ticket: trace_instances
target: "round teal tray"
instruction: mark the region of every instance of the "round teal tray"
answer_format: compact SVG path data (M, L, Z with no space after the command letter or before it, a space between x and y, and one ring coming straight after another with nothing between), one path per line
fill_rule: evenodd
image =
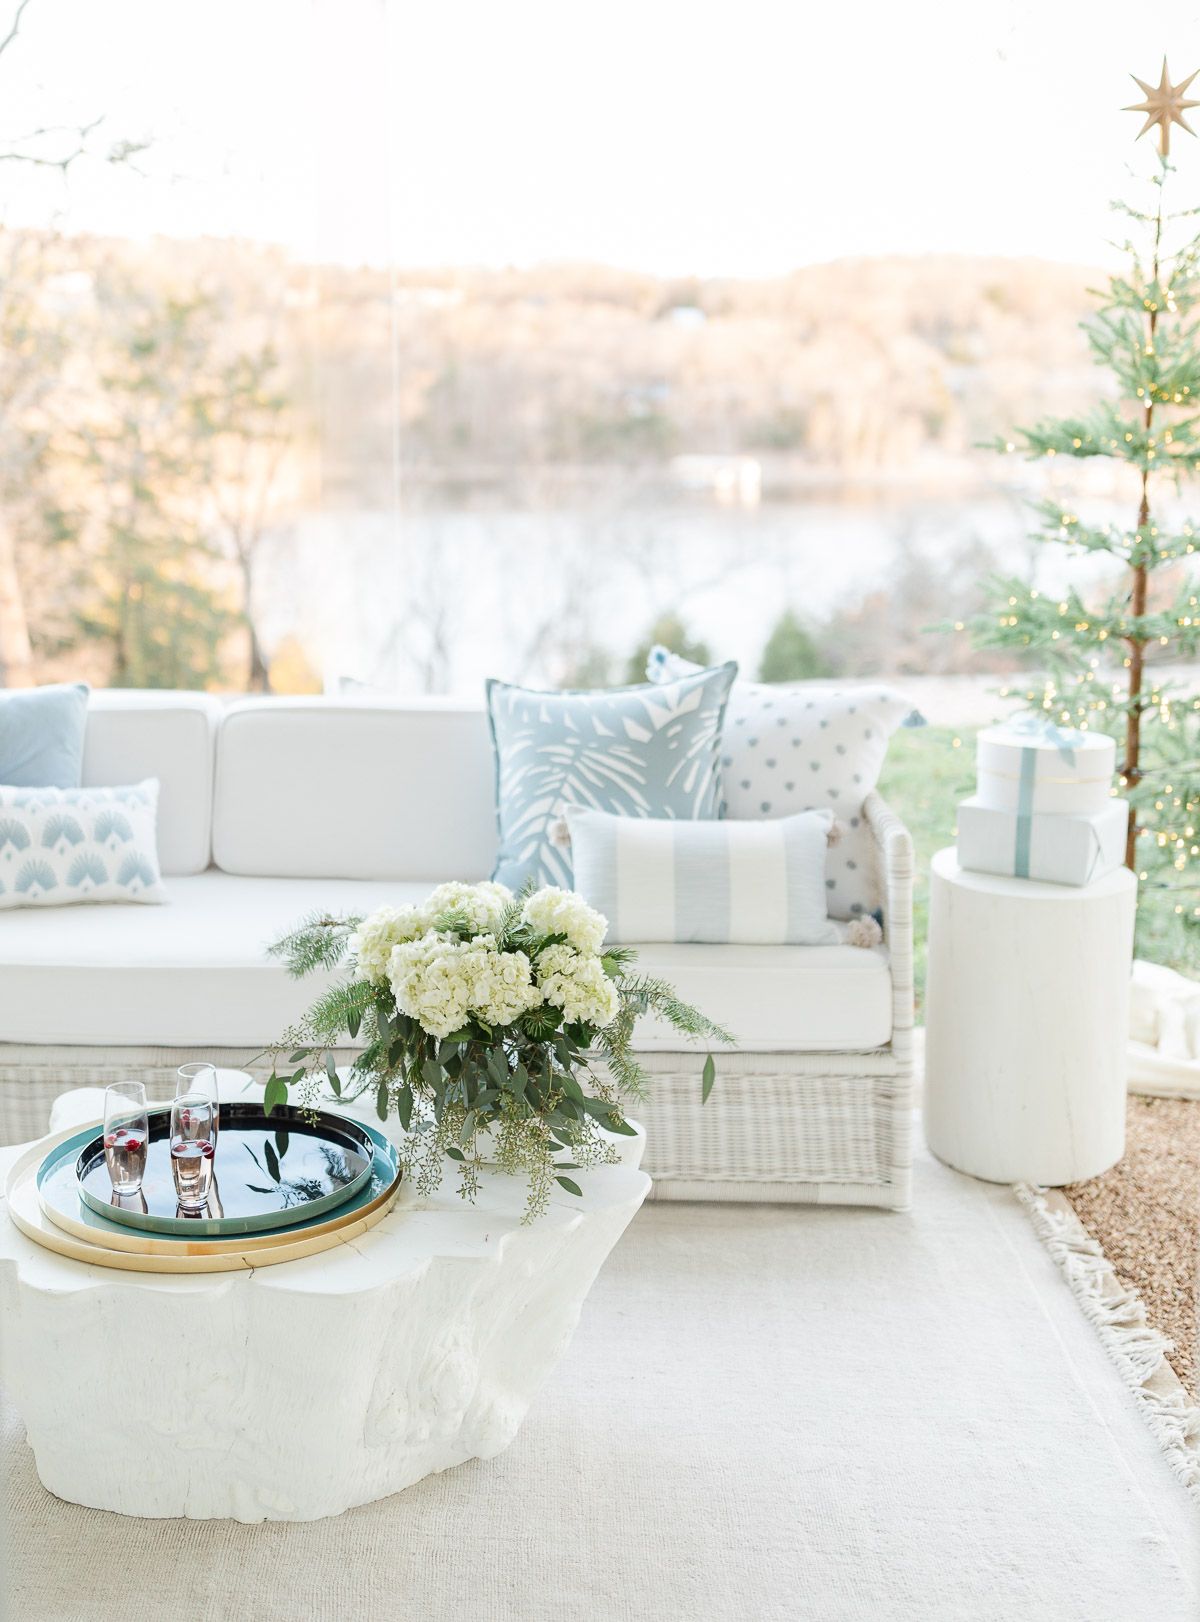
M78 1198L97 1215L143 1232L187 1238L227 1238L292 1227L305 1218L317 1218L352 1199L372 1177L375 1146L370 1129L344 1116L283 1105L266 1117L260 1103L222 1104L213 1175L213 1190L206 1215L179 1215L169 1152L170 1112L151 1110L148 1152L141 1195L115 1198L104 1157L102 1132L93 1127L78 1137L75 1170Z
M51 1217L57 1211L69 1220L95 1231L102 1244L104 1235L129 1233L132 1225L123 1219L115 1221L104 1209L99 1210L82 1199L75 1168L80 1154L97 1137L97 1129L91 1126L56 1145L42 1162L35 1179L39 1194ZM306 1204L301 1212L289 1211L290 1220L272 1227L272 1236L282 1239L299 1235L330 1220L334 1215L340 1220L352 1220L354 1213L368 1208L398 1180L400 1162L394 1145L377 1129L357 1122L346 1122L364 1135L373 1156L365 1179L331 1211L328 1207L319 1211ZM213 1219L180 1219L175 1231L147 1230L160 1239L194 1240L209 1238L235 1238L248 1232L243 1228L215 1232ZM223 1117L228 1106L222 1106Z

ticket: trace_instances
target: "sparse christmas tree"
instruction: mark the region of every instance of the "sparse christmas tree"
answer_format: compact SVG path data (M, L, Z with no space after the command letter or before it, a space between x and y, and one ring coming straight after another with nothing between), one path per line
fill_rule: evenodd
M1158 87L1138 81L1147 99L1136 108L1160 134L1160 155L1151 181L1153 206L1145 211L1115 204L1128 223L1128 271L1109 280L1095 317L1084 326L1093 355L1115 381L1113 393L1085 415L1040 422L996 448L1040 458L1108 458L1133 470L1137 519L1131 527L1090 523L1056 499L1038 502L1036 540L1066 547L1069 554L1104 554L1118 566L1099 589L1093 584L1048 596L1015 577L996 581L994 605L966 626L980 645L1023 651L1045 675L1044 684L1023 696L1055 723L1108 730L1118 738L1118 787L1132 802L1126 861L1145 883L1175 888L1173 915L1192 938L1190 942L1142 942L1142 947L1195 958L1200 938L1200 701L1170 680L1170 665L1200 651L1200 584L1186 568L1200 541L1200 525L1171 519L1167 498L1200 467L1200 242L1193 208L1173 213L1167 210L1170 123L1189 129L1183 111L1200 104L1183 98L1191 79L1172 86L1165 63Z

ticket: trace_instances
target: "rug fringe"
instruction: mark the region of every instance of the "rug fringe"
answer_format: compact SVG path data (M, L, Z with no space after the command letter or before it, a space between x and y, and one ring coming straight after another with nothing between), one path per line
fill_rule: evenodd
M1135 1290L1120 1282L1098 1242L1088 1233L1076 1215L1053 1211L1048 1205L1043 1188L1021 1183L1014 1191L1028 1211L1037 1234L1047 1248L1132 1394L1173 1470L1192 1496L1200 1502L1200 1408L1190 1403L1167 1360L1175 1344L1148 1323L1144 1302ZM1171 1379L1151 1385L1165 1371Z

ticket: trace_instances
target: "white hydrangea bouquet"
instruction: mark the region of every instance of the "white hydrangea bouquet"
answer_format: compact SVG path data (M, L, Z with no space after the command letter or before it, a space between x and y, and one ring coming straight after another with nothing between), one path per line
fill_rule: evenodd
M549 886L518 897L498 883L442 884L422 904L380 908L365 918L313 916L270 948L295 977L346 963L348 970L269 1051L273 1065L264 1100L268 1113L297 1087L301 1104L311 1107L326 1083L341 1098L373 1090L380 1119L394 1110L405 1132L402 1157L423 1192L438 1186L446 1157L457 1163L462 1196L473 1199L484 1160L529 1178L528 1217L544 1210L554 1184L579 1195L570 1171L618 1158L608 1133L631 1135L623 1103L644 1097L647 1077L630 1050L635 1020L652 1010L691 1039L730 1043L729 1033L677 998L669 983L634 972L634 951L604 944L608 921L575 893ZM333 1053L347 1041L363 1044L344 1092ZM711 1051L702 1065L701 1091L706 1100L716 1076Z

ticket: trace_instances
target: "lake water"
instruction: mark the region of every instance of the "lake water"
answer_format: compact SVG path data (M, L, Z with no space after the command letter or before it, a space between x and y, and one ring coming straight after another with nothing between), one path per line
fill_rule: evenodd
M322 512L304 518L265 544L259 591L266 645L294 635L325 676L348 676L391 690L476 694L488 674L535 685L556 685L593 650L604 650L623 664L659 615L675 613L719 658L734 658L753 672L772 624L788 606L814 622L894 583L906 555L918 555L946 569L974 543L984 542L999 568L1026 571L1035 552L1026 538L1027 516L1017 494L989 490L944 496L900 492L847 500L796 500L741 507L694 496L650 497L639 488L636 497L536 507L481 500L454 506L429 500L402 512ZM1065 567L1058 549L1036 548L1041 585L1051 590ZM1090 560L1068 564L1075 576L1096 566ZM948 600L943 611L952 618L959 606Z

